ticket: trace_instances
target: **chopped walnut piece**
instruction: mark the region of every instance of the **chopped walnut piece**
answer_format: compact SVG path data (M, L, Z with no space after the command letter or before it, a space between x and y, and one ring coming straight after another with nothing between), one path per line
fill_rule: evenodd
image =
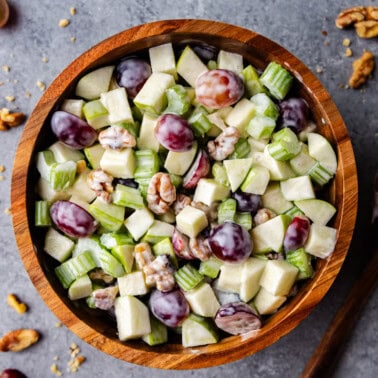
M143 267L143 273L145 274L146 282L147 286L156 286L157 289L163 292L169 291L173 289L175 285L174 270L170 263L167 255L161 255L156 257L153 261Z
M263 208L259 209L253 219L254 223L256 226L260 224L264 223L276 216L275 212L274 212L271 210L266 208Z
M355 24L355 28L357 35L361 38L373 38L378 36L378 21L374 20L365 20L367 21L362 21Z
M365 20L366 14L366 8L361 6L356 7L348 8L339 13L337 17L335 22L336 26L337 27L341 29L349 26L357 22Z
M350 46L351 42L350 39L346 38L343 40L343 46L347 47Z
M39 340L39 334L36 330L30 329L18 329L9 332L3 336L0 340L0 352L5 352L9 351L16 352L23 350L29 347L35 343Z
M0 122L2 125L2 130L6 130L11 127L15 127L20 125L24 122L25 118L24 114L20 112L15 112L11 113L9 109L3 107L0 111Z
M169 207L176 199L176 188L172 183L170 177L167 173L157 172L151 179L148 186L147 193L147 199L148 207L156 214L164 214L169 211Z
M11 95L7 96L5 96L5 99L9 102L14 102L15 101L15 97Z
M114 277L104 272L103 269L99 268L90 272L89 275L90 279L94 281L101 281L105 283L106 284L111 284L115 279Z
M2 68L3 71L6 72L10 72L10 67L7 65L3 65Z
M357 59L353 63L353 72L349 80L349 85L353 88L357 88L364 84L367 80L371 74L374 68L374 55L369 51L365 51L361 57Z
M184 208L192 204L192 200L189 196L182 194L178 194L175 202L173 203L172 208L173 210L175 215L176 215L181 212Z
M14 309L20 314L22 314L26 312L28 308L26 304L20 301L17 296L13 294L9 294L7 297L7 301L8 305Z
M374 20L378 21L378 7L375 7L370 6L366 7L366 14L367 20Z
M110 286L105 288L94 290L92 294L93 295L95 307L103 310L107 310L111 309L114 305L115 299L118 293L118 286Z
M130 147L134 147L136 144L136 140L134 136L127 130L119 126L110 126L110 127L100 132L98 138L100 143L105 149L120 150Z
M61 19L59 22L59 26L63 28L67 27L70 23L70 20L66 19Z
M136 245L135 244L134 250L134 254L137 267L141 270L151 262L153 261L154 257L152 253L151 248L149 244L145 242L143 242Z
M83 173L86 169L87 168L86 161L84 160L78 160L77 163L77 172L78 174Z
M97 196L107 203L110 203L111 199L111 194L113 191L112 181L113 183L113 177L101 169L92 170L88 175L87 180L88 186L95 192Z
M190 238L189 244L190 250L193 256L198 259L202 261L205 261L209 259L212 254L212 250L211 252L208 242L208 239L198 236L200 237L194 238Z
M208 142L207 147L209 154L214 160L221 161L223 160L234 152L235 147L234 147L240 136L239 130L234 127L230 126L225 129L220 135L218 135L216 139Z

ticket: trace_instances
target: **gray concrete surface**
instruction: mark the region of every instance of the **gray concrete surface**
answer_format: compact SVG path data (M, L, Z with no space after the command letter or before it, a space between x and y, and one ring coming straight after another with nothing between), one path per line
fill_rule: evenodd
M21 354L0 353L0 370L11 367L20 369L31 378L49 377L54 375L49 371L55 356L59 356L58 365L66 377L71 375L66 372L69 345L73 342L78 344L87 360L76 374L76 377L182 377L298 377L325 330L362 267L368 253L364 245L364 233L369 222L370 206L369 196L373 173L377 169L378 131L378 81L376 76L361 90L341 90L340 86L347 83L353 59L344 57L343 38L349 38L355 57L368 48L378 57L378 40L359 40L353 30L340 31L333 26L335 17L341 9L360 3L350 0L334 1L268 0L264 1L250 0L183 0L179 1L127 0L72 0L68 1L50 0L10 0L12 14L9 24L0 31L0 68L7 64L11 71L7 73L0 69L0 107L16 107L29 115L42 93L35 83L40 80L48 85L63 68L92 45L118 32L135 25L153 20L175 18L204 18L224 21L252 29L280 43L302 60L318 77L331 94L345 120L353 142L358 167L360 191L358 221L350 252L339 276L330 291L309 317L288 335L267 349L245 359L222 366L195 371L175 372L144 368L117 360L98 351L80 340L65 327L55 328L57 320L40 298L24 269L15 244L10 216L3 213L10 205L10 184L13 157L22 131L22 126L0 134L0 164L7 168L1 175L6 179L0 182L0 335L14 328L37 327L44 336L37 345ZM336 372L335 377L378 377L378 324L377 319L378 293L374 294L362 314L360 320L347 345ZM19 315L6 305L6 295L11 292L17 293L31 308L26 315ZM71 18L71 24L66 28L59 28L58 23L61 18ZM8 104L4 97L12 94L17 100ZM77 14L71 17L69 11L71 6L77 7ZM377 5L377 2L365 0L366 5ZM30 99L25 96L26 90L31 93ZM76 42L71 42L70 37L76 37ZM42 62L43 57L48 58L48 62Z

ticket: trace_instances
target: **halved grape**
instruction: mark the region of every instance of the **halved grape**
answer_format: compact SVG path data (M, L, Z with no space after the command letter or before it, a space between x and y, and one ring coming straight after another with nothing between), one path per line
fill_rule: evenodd
M262 325L262 321L260 317L250 306L243 302L233 302L221 306L218 310L215 317L215 322L218 327L228 333L235 335L243 334L255 330L260 329Z
M188 122L183 118L175 114L168 114L163 115L158 118L157 124L154 130L156 138L160 144L169 150L176 152L182 152L190 150L192 148L194 141L194 135L192 130Z
M72 114L68 113L64 111L56 111L53 115L51 121L51 128L53 132L62 143L73 149L80 149L91 146L95 142L97 138L97 134L95 130L84 121L80 118Z
M232 71L223 69L214 69L204 73L197 78L195 85L195 91L198 102L209 108L218 109L235 104L242 96L244 92L244 85L242 79Z
M209 172L210 168L210 164L207 152L201 149L198 153L197 156L189 170L186 174L183 179L183 187L187 189L194 188L202 177L205 177Z
M281 116L282 123L282 127L287 127L291 128L294 132L298 133L304 129L307 123L309 115L309 108L307 103L304 99L300 98L289 98L289 99L282 101L279 105Z
M162 292L158 290L154 290L151 294L149 302L150 308L154 316L164 324L169 327L178 327L186 318L189 314L190 309L188 304L183 293L178 289L176 289L169 292Z
M243 227L233 222L227 221L212 229L209 239L209 244L212 251L219 259L228 262L241 262L247 259L250 255L252 251L253 243L250 235Z
M189 245L189 238L185 235L183 234L175 228L173 233L172 236L172 243L175 254L179 257L186 260L191 260L195 258L191 252Z
M6 369L2 371L0 375L0 378L27 378L23 373L16 369Z
M287 229L285 234L283 243L285 252L292 251L296 250L303 247L308 237L310 230L310 223L309 219L305 216L295 216L292 220Z
M58 229L65 233L66 235L77 238L78 237L86 237L92 235L95 231L98 224L96 220L84 209L78 205L72 202L64 200L61 200L56 202L51 206L50 211L51 218Z
M152 72L150 64L146 61L140 58L133 57L129 57L121 61L117 66L115 70L115 74L117 83L120 87L125 87L129 98L134 99L137 94L143 86L146 81Z

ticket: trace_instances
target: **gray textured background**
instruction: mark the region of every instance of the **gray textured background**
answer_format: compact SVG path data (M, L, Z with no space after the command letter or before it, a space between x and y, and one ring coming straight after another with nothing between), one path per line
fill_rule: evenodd
M0 134L0 164L5 166L4 181L0 182L0 228L1 232L0 255L0 334L19 327L36 327L43 335L42 340L32 348L19 354L0 353L0 370L9 367L18 368L31 378L54 376L49 370L55 355L60 357L58 364L65 376L70 376L65 371L69 356L67 351L71 342L77 342L87 359L75 377L177 377L298 377L364 263L368 252L364 245L364 232L369 221L370 203L370 190L373 173L377 168L378 126L377 76L360 91L341 89L339 85L347 83L353 58L344 58L343 38L350 38L355 56L360 55L364 49L369 49L378 56L377 40L361 40L350 30L341 31L335 28L334 19L340 10L356 4L352 1L252 0L245 1L237 0L182 0L178 1L128 0L69 0L11 0L12 17L6 28L0 30L0 67L8 64L12 70L7 74L0 69L0 106L17 107L29 115L42 93L35 83L40 80L48 85L70 62L94 44L118 32L135 25L153 20L175 18L204 18L224 21L252 29L280 43L304 62L318 77L331 94L347 125L354 146L359 173L360 201L357 225L351 249L341 272L330 291L309 317L292 332L267 349L243 360L219 367L185 372L173 372L144 368L116 360L87 345L64 327L55 328L56 319L40 298L30 281L19 257L12 230L11 217L2 212L10 206L10 186L12 163L22 127ZM378 377L378 327L377 316L378 296L376 292L362 314L360 321L347 345L335 377ZM6 305L6 295L11 292L17 293L31 308L26 315L19 315ZM72 23L64 30L58 26L60 18L70 18ZM16 96L16 101L10 105L4 98L9 95ZM68 10L72 6L77 7L77 15L71 17ZM377 4L372 1L364 1L366 5ZM72 36L77 38L75 44L69 40ZM30 99L25 96L26 90L31 93ZM41 60L44 56L50 60L46 63ZM323 73L316 72L319 67Z

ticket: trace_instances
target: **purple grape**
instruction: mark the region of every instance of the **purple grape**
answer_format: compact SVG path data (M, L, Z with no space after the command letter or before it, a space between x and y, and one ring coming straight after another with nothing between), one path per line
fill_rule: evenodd
M172 236L172 244L176 255L182 259L189 260L191 260L195 258L191 252L189 245L189 238L185 235L183 234L175 228L173 233Z
M241 302L233 302L221 306L218 310L215 317L215 323L217 327L230 334L235 335L244 334L261 328L262 322L260 317L250 306L245 303Z
M115 178L113 181L113 186L115 186L118 184L119 184L133 188L138 189L139 185L134 179L129 179Z
M310 230L310 223L309 219L305 216L295 216L292 220L287 229L284 238L283 244L285 252L292 251L296 250L303 247L308 237Z
M307 103L304 99L300 98L290 98L283 101L279 104L282 122L282 127L287 127L291 128L294 132L298 133L304 129L307 123L309 115L309 108Z
M178 289L176 289L169 292L162 292L158 290L154 290L151 295L149 302L150 308L154 316L164 324L169 327L176 327L180 325L185 319L189 314L190 310L189 305L185 298L184 294Z
M158 118L157 124L154 130L156 137L160 144L169 150L177 152L182 152L190 150L192 148L194 141L194 135L192 130L190 126L186 120L179 116L175 114L164 114Z
M51 206L50 210L50 214L53 221L57 228L69 236L77 238L78 237L86 237L92 235L95 231L98 225L96 220L84 209L78 205L69 201L61 200L56 202Z
M7 369L3 370L1 374L0 373L0 378L27 378L23 373L16 369Z
M253 214L251 215L255 215L260 208L262 208L262 203L261 196L255 194L238 191L231 194L231 195L237 202L237 210L241 212L249 212Z
M62 143L73 149L80 149L91 146L95 142L97 138L97 132L83 120L76 116L67 112L61 111L56 111L53 115L51 121L51 128L53 132Z
M120 87L124 87L127 91L128 97L132 99L136 97L137 94L143 86L146 81L152 72L151 67L148 62L140 58L132 57L123 60L118 64L115 70L115 74L117 83Z
M252 251L253 243L249 233L241 226L233 222L226 221L226 222L213 228L210 233L209 242L210 247L213 253L220 259L227 262L241 262L247 259L250 255Z
M195 42L197 43L191 45L192 50L206 63L210 60L217 60L218 50L215 46L210 45L204 42Z

